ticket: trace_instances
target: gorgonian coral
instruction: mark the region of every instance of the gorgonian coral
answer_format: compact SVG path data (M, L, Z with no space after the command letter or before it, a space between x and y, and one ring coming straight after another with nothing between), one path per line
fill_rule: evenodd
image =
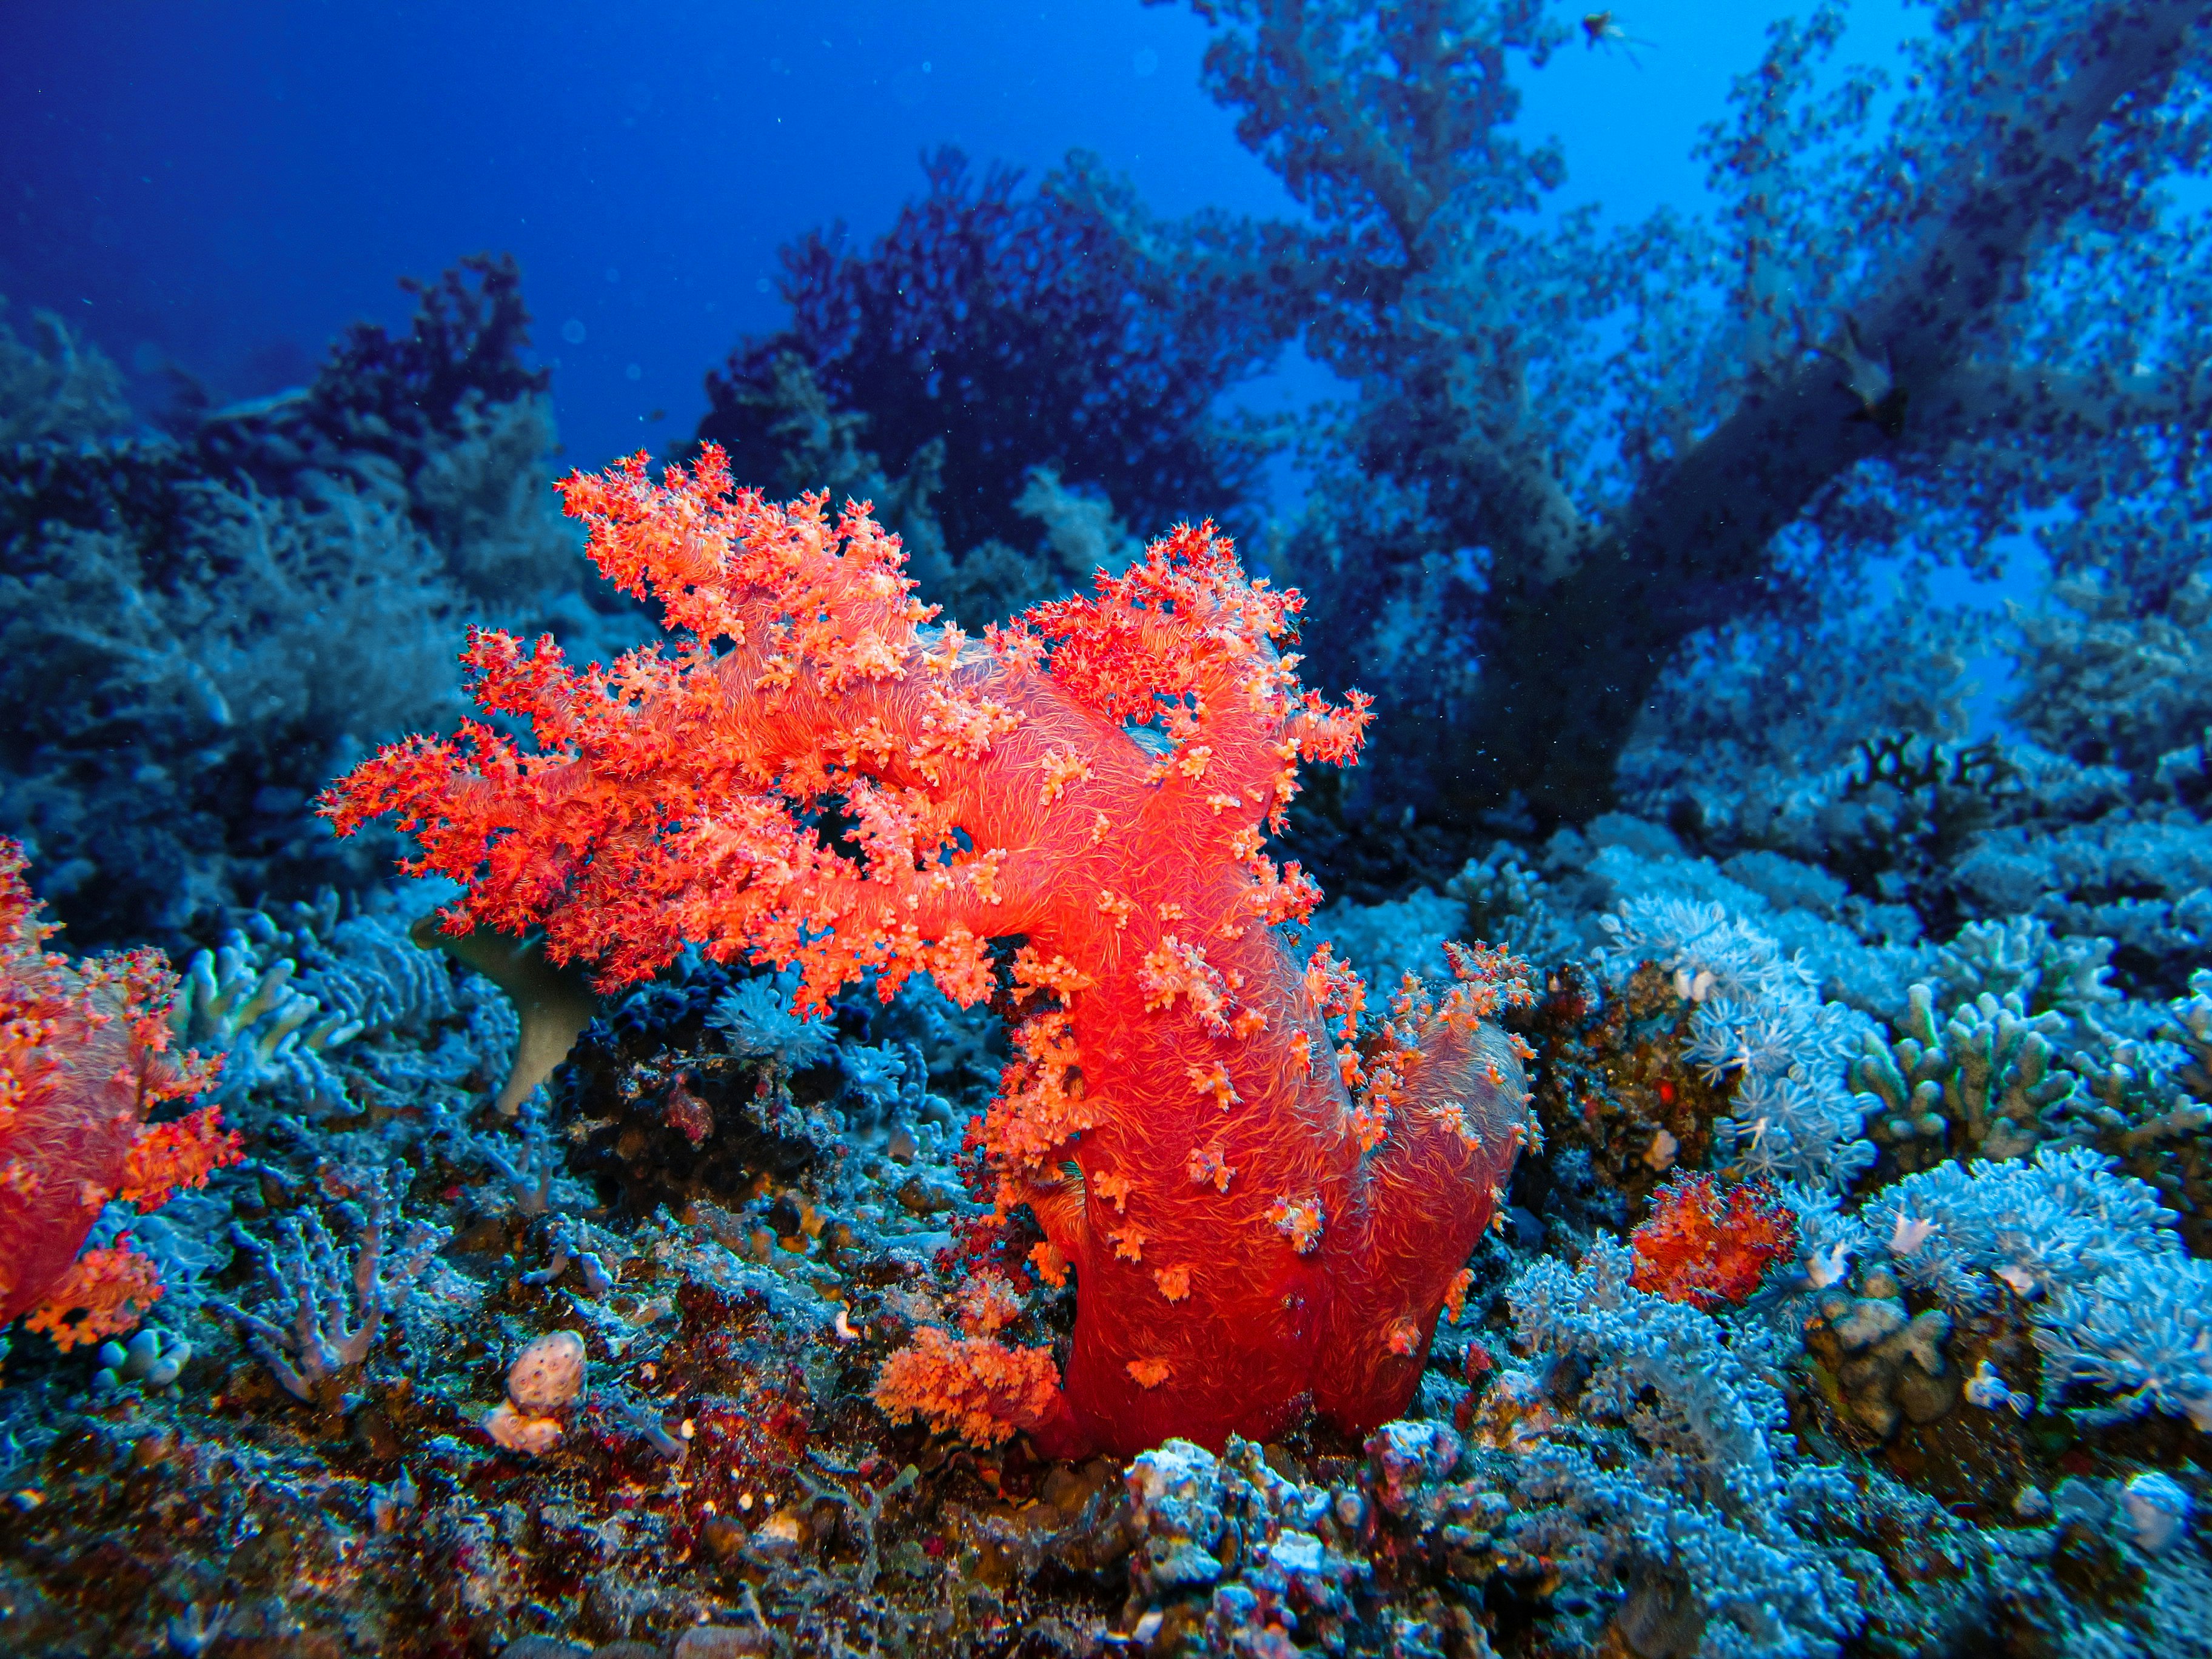
M1079 1277L1079 1319L1060 1382L990 1334L928 1339L889 1378L886 1404L975 1434L1026 1428L1054 1453L1275 1434L1310 1407L1355 1431L1387 1421L1411 1395L1438 1309L1497 1201L1520 1140L1523 1089L1514 1042L1483 1018L1526 991L1510 958L1468 951L1440 1000L1413 982L1356 1046L1364 986L1327 951L1296 952L1280 926L1309 915L1318 891L1265 854L1306 759L1352 762L1369 716L1359 696L1337 707L1297 684L1295 658L1277 652L1302 600L1248 578L1212 526L1181 526L1128 573L971 641L912 598L899 546L854 504L833 526L817 495L781 507L731 483L714 447L653 484L643 455L561 486L602 570L631 592L658 598L681 643L574 672L552 644L478 631L468 649L480 706L530 721L536 753L482 723L387 748L335 786L323 805L343 832L391 811L422 849L410 866L467 883L447 927L541 928L556 958L592 958L609 988L647 975L694 941L711 956L796 965L805 1007L868 974L886 999L917 971L967 1005L1003 988L987 939L1020 940L1006 969L1016 1058L979 1130L1004 1209L1030 1205L1046 1233L1039 1271Z

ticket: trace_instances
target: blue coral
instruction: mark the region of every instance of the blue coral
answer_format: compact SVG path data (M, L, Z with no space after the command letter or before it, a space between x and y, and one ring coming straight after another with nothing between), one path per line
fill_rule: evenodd
M2153 1410L2187 1418L2199 1431L2212 1431L2212 1262L2185 1255L2135 1256L2087 1283L2061 1285L2039 1312L2035 1340L2044 1354L2045 1403L2075 1382L2087 1383L2114 1396L2109 1405L2081 1413L2085 1421L2112 1421Z
M1529 1452L1522 1488L1524 1540L1598 1583L1659 1567L1686 1578L1705 1616L1698 1652L1711 1659L1778 1653L1814 1659L1837 1653L1858 1626L1851 1586L1837 1559L1814 1542L1822 1506L1851 1502L1850 1483L1835 1472L1801 1460L1785 1427L1789 1413L1755 1328L1730 1330L1711 1315L1632 1288L1633 1255L1618 1242L1598 1240L1574 1271L1550 1258L1534 1263L1510 1290L1516 1340L1565 1387L1574 1370L1584 1370L1574 1425L1554 1432Z
M1737 1080L1730 1117L1716 1127L1725 1141L1733 1141L1737 1162L1752 1174L1842 1189L1874 1161L1876 1151L1860 1133L1864 1115L1844 1084L1844 1060L1863 1038L1864 1018L1838 1003L1820 1001L1814 970L1754 923L1715 902L1654 892L1632 898L1601 921L1611 940L1600 962L1617 978L1645 959L1673 971L1679 992L1698 1003L1684 1055L1715 1081L1734 1074Z

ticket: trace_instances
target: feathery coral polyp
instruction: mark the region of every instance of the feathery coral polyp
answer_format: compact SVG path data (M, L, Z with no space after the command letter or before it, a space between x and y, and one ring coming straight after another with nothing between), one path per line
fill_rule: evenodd
M543 931L556 959L591 958L609 988L648 975L692 940L714 957L797 964L809 1006L872 970L886 999L917 971L969 1006L997 985L987 939L1024 937L1012 974L1015 1058L979 1131L1005 1207L1029 1204L1050 1242L1039 1269L1077 1275L1079 1316L1059 1388L1043 1354L929 1333L884 1375L884 1404L979 1438L1025 1428L1050 1452L1133 1451L1176 1434L1220 1445L1231 1432L1264 1440L1310 1407L1355 1432L1395 1415L1411 1394L1438 1309L1494 1206L1516 1150L1523 1092L1515 1045L1484 1017L1525 989L1504 959L1470 954L1439 1000L1413 987L1385 1027L1371 1079L1352 1045L1363 988L1327 953L1295 951L1279 925L1309 915L1318 890L1261 850L1296 789L1300 760L1353 761L1370 715L1360 695L1335 706L1297 684L1295 658L1277 652L1302 600L1248 577L1212 526L1179 526L1130 572L971 640L913 599L899 545L852 503L833 526L818 495L780 507L731 482L713 446L653 483L643 455L561 486L601 568L631 592L659 598L679 642L573 672L552 644L478 631L468 648L481 706L529 720L535 753L482 723L386 749L334 787L323 805L343 833L391 812L422 848L409 867L467 883L446 926Z

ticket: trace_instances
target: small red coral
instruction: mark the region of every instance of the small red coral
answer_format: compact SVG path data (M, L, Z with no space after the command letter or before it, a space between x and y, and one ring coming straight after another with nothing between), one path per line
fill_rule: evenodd
M142 1127L126 1155L118 1199L133 1204L143 1213L160 1208L179 1189L204 1188L213 1170L239 1163L243 1158L243 1138L235 1131L223 1130L220 1108L211 1104L176 1121Z
M919 1328L912 1345L891 1355L884 1365L873 1397L895 1423L921 1417L936 1431L951 1432L979 1446L1000 1443L1020 1429L1036 1427L1053 1416L1058 1403L1060 1376L1048 1350L1013 1347L987 1338L954 1339L935 1327Z
M988 1269L969 1278L957 1292L956 1302L963 1330L970 1336L991 1337L1021 1316L1024 1305L1020 1292L1003 1273Z
M129 1235L124 1234L112 1248L88 1250L73 1262L46 1298L25 1321L30 1332L47 1332L61 1351L133 1330L148 1308L163 1294L155 1263L134 1249Z
M1725 1188L1711 1175L1679 1176L1656 1194L1652 1215L1631 1235L1635 1264L1631 1283L1639 1290L1705 1310L1740 1304L1756 1289L1771 1264L1794 1257L1798 1238L1795 1217L1763 1179Z

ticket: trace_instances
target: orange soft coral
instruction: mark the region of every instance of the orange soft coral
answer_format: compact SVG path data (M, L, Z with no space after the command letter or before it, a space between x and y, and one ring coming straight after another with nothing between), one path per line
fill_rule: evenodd
M1795 1217L1763 1179L1743 1182L1725 1189L1711 1175L1682 1175L1655 1194L1653 1213L1631 1237L1635 1262L1632 1280L1635 1288L1705 1310L1741 1304L1753 1293L1774 1262L1793 1261L1798 1240Z
M125 1233L111 1248L90 1249L76 1258L51 1288L46 1300L26 1319L26 1330L48 1333L55 1345L65 1352L76 1346L130 1332L162 1293L155 1263L133 1249L130 1236Z
M198 1183L213 1164L234 1160L234 1147L208 1114L167 1129L143 1130L146 1113L161 1101L193 1095L212 1080L215 1067L191 1054L173 1056L166 1012L175 982L159 951L142 951L76 963L40 948L52 933L23 880L24 856L16 843L0 840L0 1325L45 1303L46 1328L69 1329L61 1297L117 1282L126 1264L112 1252L97 1252L106 1267L71 1266L102 1206L121 1194L149 1208L176 1185ZM131 1268L133 1290L94 1316L117 1319L131 1304L144 1304L143 1274Z
M971 641L913 599L898 544L853 504L833 526L817 495L781 507L731 483L714 447L653 484L642 456L561 486L603 570L632 592L659 598L680 643L574 672L552 644L478 631L468 648L481 706L529 722L534 752L482 722L384 750L335 787L323 805L343 833L392 812L422 848L409 867L467 883L446 926L542 932L556 959L592 959L609 988L651 973L692 940L713 956L797 965L810 1006L868 972L886 998L916 971L966 1005L997 986L986 939L1025 937L1012 972L1016 1057L980 1130L1005 1206L1029 1204L1046 1232L1053 1268L1077 1274L1079 1307L1064 1385L1047 1413L999 1412L1055 1452L1138 1449L1168 1436L1270 1438L1310 1406L1355 1433L1396 1415L1410 1395L1438 1309L1489 1216L1516 1150L1523 1093L1515 1047L1485 1016L1524 989L1508 963L1470 955L1441 1000L1414 989L1401 1002L1372 1078L1351 1048L1364 989L1326 953L1295 954L1278 924L1307 916L1319 896L1310 879L1266 856L1305 761L1352 762L1369 717L1364 697L1334 706L1303 687L1279 648L1302 600L1248 578L1212 526L1180 526L1127 573ZM920 1349L944 1373L950 1339L923 1337ZM902 1369L892 1397L925 1409Z
M125 1158L122 1184L116 1196L145 1212L157 1209L179 1189L204 1188L213 1170L240 1162L244 1155L241 1135L222 1128L220 1108L210 1105L173 1121L144 1126L139 1131Z
M1036 1427L1051 1420L1057 1410L1058 1377L1049 1355L1042 1350L1012 1348L988 1338L954 1339L934 1327L918 1328L914 1343L886 1360L875 1391L876 1401L896 1423L921 1418L933 1427L981 1445L997 1444L1020 1429Z

